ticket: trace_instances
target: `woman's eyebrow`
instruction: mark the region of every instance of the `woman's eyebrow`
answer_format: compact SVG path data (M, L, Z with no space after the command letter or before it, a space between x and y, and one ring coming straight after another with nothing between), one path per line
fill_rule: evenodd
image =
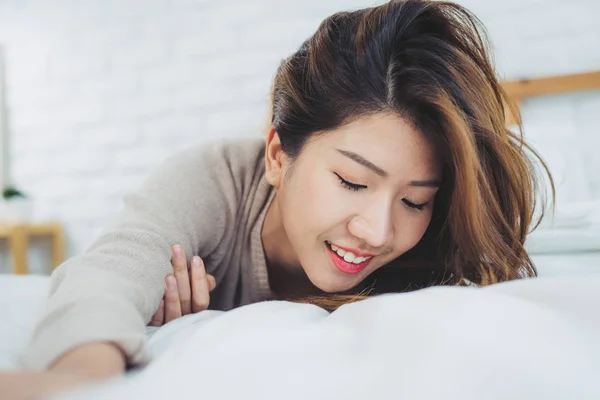
M384 170L366 159L360 155L356 153L349 151L338 149L336 149L339 153L361 165L369 169L378 175L382 177L387 177L389 174ZM412 181L408 184L411 186L420 187L426 187L439 188L441 185L441 181L433 179L435 180L422 180Z
M441 186L441 182L437 180L425 180L421 181L412 181L408 184L411 186L422 187L427 187L438 188Z
M363 157L356 153L344 150L335 149L340 153L348 158L365 167L371 170L378 175L382 177L387 177L388 173L384 170L374 164Z

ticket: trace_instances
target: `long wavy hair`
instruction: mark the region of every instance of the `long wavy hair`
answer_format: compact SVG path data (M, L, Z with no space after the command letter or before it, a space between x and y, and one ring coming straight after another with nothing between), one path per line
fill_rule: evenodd
M548 179L554 200L554 185L547 167L539 155L524 142L521 125L513 132L506 127L507 112L518 116L518 112L502 88L494 69L485 28L471 12L454 3L422 0L393 0L380 6L335 14L325 19L314 34L280 64L275 77L271 97L271 125L278 133L284 152L293 160L299 155L308 139L314 135L324 134L359 118L378 113L394 113L411 122L436 148L443 164L443 183L437 194L431 222L424 236L414 248L375 272L351 292L292 300L310 302L331 310L343 304L376 294L405 291L439 284L455 285L467 282L484 285L536 275L536 270L523 245L532 223L537 202L547 203L546 191L540 190L543 172Z

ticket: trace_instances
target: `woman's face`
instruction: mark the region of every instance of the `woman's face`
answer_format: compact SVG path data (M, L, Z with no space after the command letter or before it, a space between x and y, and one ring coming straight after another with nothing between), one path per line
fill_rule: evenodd
M277 188L277 193L267 215L268 230L279 233L270 237L271 243L265 248L270 261L292 269L303 269L312 284L326 292L339 292L348 290L357 285L370 274L415 246L423 236L431 220L434 198L441 180L441 167L434 150L425 137L399 116L388 114L377 114L356 121L336 130L317 135L308 142L297 159L292 164L282 151L276 132L271 132L267 141L266 168L267 180ZM273 224L279 224L279 229L273 230ZM267 249L275 249L270 256Z

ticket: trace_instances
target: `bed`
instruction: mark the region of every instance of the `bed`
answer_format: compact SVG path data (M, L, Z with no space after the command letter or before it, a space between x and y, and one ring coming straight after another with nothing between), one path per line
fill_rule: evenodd
M162 327L147 329L154 362L145 369L96 387L84 388L56 397L63 400L78 399L161 398L194 399L201 395L213 399L245 398L278 399L364 398L465 399L600 398L600 314L596 311L600 300L600 253L584 255L562 255L549 258L571 266L570 273L524 280L495 285L482 289L467 287L438 287L410 293L388 295L345 306L331 314L313 305L273 301L246 306L227 313L210 311L184 317ZM49 278L32 276L6 276L0 279L0 317L4 324L0 332L0 369L10 369L18 366L30 332L43 305ZM542 262L538 265L541 271L553 269Z
M0 370L5 370L17 368L21 365L21 357L24 352L30 332L43 309L49 284L49 277L37 275L20 276L16 275L0 275L0 320L2 324L0 330ZM578 277L600 275L600 250L596 251L568 252L549 254L533 254L532 258L537 268L540 277L545 278ZM156 328L149 328L148 335L152 336Z

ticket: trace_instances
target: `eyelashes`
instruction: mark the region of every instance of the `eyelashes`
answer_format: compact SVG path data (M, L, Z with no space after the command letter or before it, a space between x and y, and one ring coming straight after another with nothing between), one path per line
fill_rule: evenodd
M341 184L346 188L353 191L358 191L362 189L366 189L367 187L368 186L356 184L348 181L344 179L339 175L337 173L333 173L339 178Z
M402 199L402 200L408 207L421 211L424 209L427 204L428 203L416 204L406 199Z
M339 180L341 185L347 189L356 192L367 188L367 186L354 183L348 181L343 178L338 174L334 172L334 173ZM405 198L401 200L410 208L417 210L422 211L428 203L417 204L410 201Z

